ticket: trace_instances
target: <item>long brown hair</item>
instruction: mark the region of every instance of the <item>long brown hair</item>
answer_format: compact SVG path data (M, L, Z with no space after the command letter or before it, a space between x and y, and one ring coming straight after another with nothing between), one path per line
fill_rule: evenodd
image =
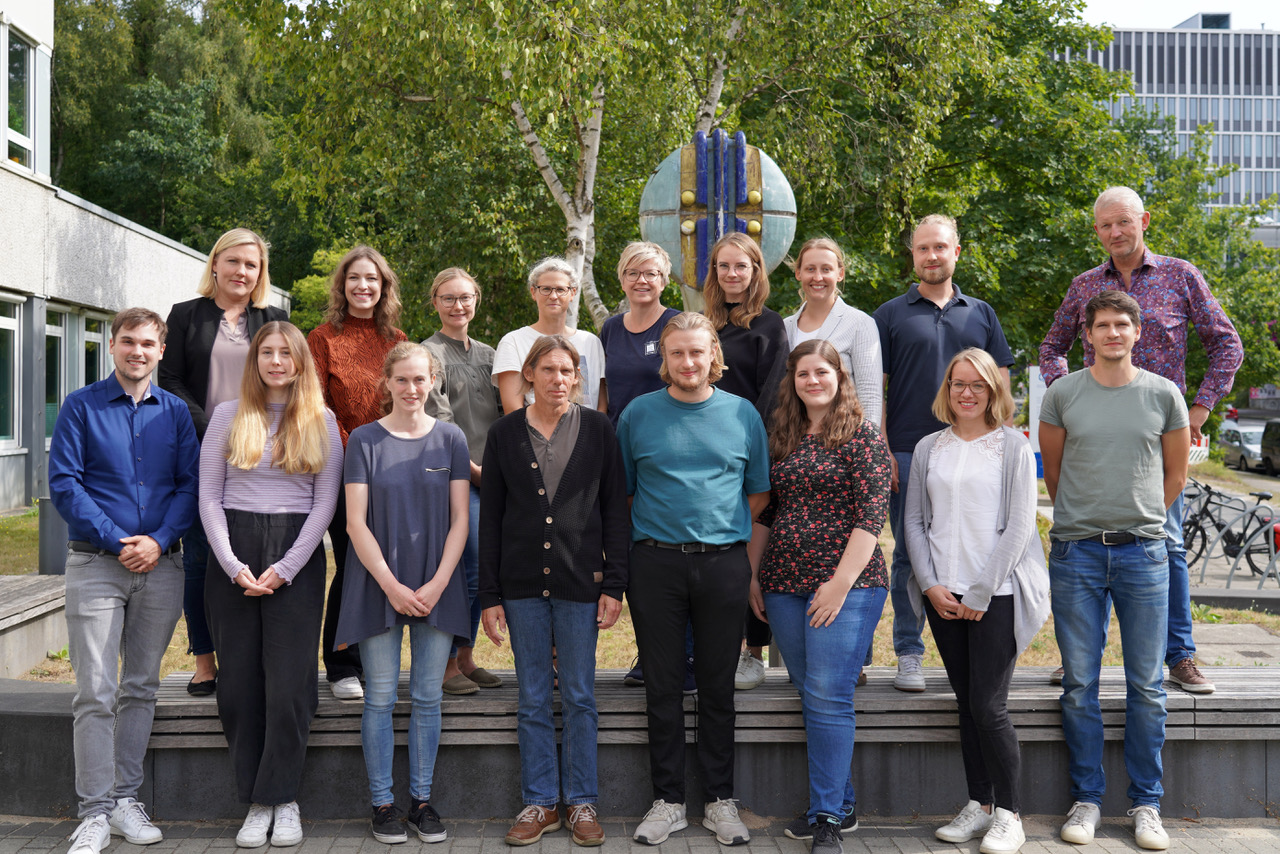
M707 276L704 282L703 291L706 307L704 312L717 330L730 323L748 330L753 320L761 315L770 292L770 288L762 254L756 242L746 235L734 232L726 235L714 245L709 258ZM746 254L752 265L752 274L742 301L731 310L726 307L724 292L719 283L716 266L720 251L727 247L733 247Z
M369 260L375 267L379 275L380 283L379 299L374 308L373 320L380 336L390 341L395 341L398 322L402 306L398 293L398 278L384 257L376 249L360 243L344 255L338 264L331 278L329 301L325 319L340 334L348 315L348 304L345 292L345 281L350 268L357 260Z
M279 468L288 474L317 474L322 471L328 457L329 437L323 396L309 348L300 330L289 322L273 321L265 324L253 337L242 378L238 408L228 437L227 460L230 465L246 470L256 469L264 453L271 418L267 403L267 390L258 366L258 353L264 340L270 335L281 334L285 339L297 372L289 387L285 409L272 442L272 467Z
M809 424L807 411L795 389L795 378L798 362L805 356L816 355L824 361L837 373L838 381L836 396L821 423L817 436L827 449L835 449L849 441L863 421L863 412L851 379L836 349L825 339L810 339L799 344L791 352L787 361L786 377L781 382L778 395L778 403L773 412L769 439L771 458L779 461L795 450L807 433Z

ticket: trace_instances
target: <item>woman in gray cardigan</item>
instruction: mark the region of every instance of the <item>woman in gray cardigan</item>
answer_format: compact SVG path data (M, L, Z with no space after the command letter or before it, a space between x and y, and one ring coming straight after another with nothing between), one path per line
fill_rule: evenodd
M1047 569L1035 522L1036 483L1033 453L1023 434L1000 425L1013 413L1014 403L993 359L985 351L970 347L953 357L933 405L934 415L951 426L920 440L915 449L906 502L905 530L914 573L910 590L916 613L925 612L958 702L963 759L969 791L969 802L954 820L934 833L939 839L960 844L980 836L982 854L1013 854L1024 841L1016 786L1020 771L1020 746L1007 712L1008 689L1017 658L1044 622L1049 612Z

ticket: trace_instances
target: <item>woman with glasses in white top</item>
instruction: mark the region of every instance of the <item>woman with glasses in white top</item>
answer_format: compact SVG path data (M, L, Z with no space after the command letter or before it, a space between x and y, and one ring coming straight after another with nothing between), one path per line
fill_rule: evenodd
M516 329L504 335L496 349L492 377L493 384L498 390L504 413L509 414L533 402L532 394L524 391L525 384L521 372L525 359L536 340L547 335L561 335L579 351L582 388L582 406L607 412L607 397L605 389L605 355L600 339L589 331L570 329L567 325L568 310L578 290L578 279L573 267L561 257L551 256L536 263L527 275L530 294L538 307L538 319L534 324Z

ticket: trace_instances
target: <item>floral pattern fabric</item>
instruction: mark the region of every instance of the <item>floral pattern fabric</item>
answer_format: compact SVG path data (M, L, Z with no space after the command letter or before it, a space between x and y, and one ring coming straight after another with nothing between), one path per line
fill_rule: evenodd
M848 544L849 536L856 527L878 537L884 526L888 510L890 485L890 459L887 445L878 429L864 421L848 444L829 450L813 435L806 436L789 456L772 464L770 477L772 492L770 503L757 521L771 529L770 541L761 562L760 583L763 592L807 594L831 578ZM878 544L853 588L888 587L888 576L883 553Z

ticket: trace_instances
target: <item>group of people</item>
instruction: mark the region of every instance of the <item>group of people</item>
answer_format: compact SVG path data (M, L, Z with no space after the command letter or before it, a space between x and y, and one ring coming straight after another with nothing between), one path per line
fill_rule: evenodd
M1095 227L1110 259L1074 280L1040 353L1048 388L1040 431L1045 483L1056 505L1048 567L1035 526L1036 466L1029 442L1011 421L1010 351L993 309L952 282L961 247L955 221L931 214L912 233L915 284L868 316L840 299L845 257L830 239L808 240L794 258L804 304L785 320L766 307L770 282L756 242L728 234L710 253L703 314L663 306L672 262L655 243L628 244L616 269L629 306L594 334L566 326L579 282L564 259L544 258L527 275L538 321L506 334L495 349L468 336L481 288L462 268L442 270L429 291L442 328L420 345L400 332L398 281L383 256L365 245L351 250L334 271L326 322L306 337L268 302L268 246L251 230L230 230L212 248L197 299L175 305L166 321L145 308L120 311L111 328L112 375L67 396L50 443L50 491L70 530L66 613L77 680L74 736L80 814L72 854L98 854L113 833L141 845L162 839L137 797L164 650L183 609L197 668L187 690L217 698L239 800L249 808L236 844L294 846L304 836L297 799L318 687L317 643L334 696L363 702L361 738L369 782L373 837L384 843L447 838L431 796L443 697L502 685L471 656L478 630L515 653L522 806L505 841L526 846L567 824L576 845L601 845L596 757L595 642L630 602L645 693L653 803L632 836L654 846L687 826L683 695L696 683L704 826L727 846L750 840L734 799L734 691L761 682L760 650L773 639L801 700L808 744L809 809L784 830L820 854L840 854L843 831L857 829L853 780L854 697L886 599L894 603L895 688L924 691L922 629L927 620L957 699L968 803L936 836L956 844L980 837L984 854L1016 852L1021 845L1019 744L1006 708L1015 661L1052 610L1063 661L1063 714L1074 802L1060 836L1084 844L1097 828L1104 785L1098 676L1111 601L1120 616L1128 691L1125 755L1138 845L1167 847L1159 816L1164 710L1162 656L1187 691L1213 690L1195 667L1179 509L1189 441L1231 385L1242 355L1238 337L1194 266L1145 250L1146 213L1133 190L1111 187L1095 203ZM393 791L394 709L405 627L410 651L409 812L400 811ZM1189 414L1183 400L1187 319L1195 324L1211 363ZM1083 330L1086 368L1065 377L1065 355ZM324 532L329 531L337 572L325 600ZM891 567L876 543L887 517L896 540ZM551 698L558 688L563 715L559 751Z

